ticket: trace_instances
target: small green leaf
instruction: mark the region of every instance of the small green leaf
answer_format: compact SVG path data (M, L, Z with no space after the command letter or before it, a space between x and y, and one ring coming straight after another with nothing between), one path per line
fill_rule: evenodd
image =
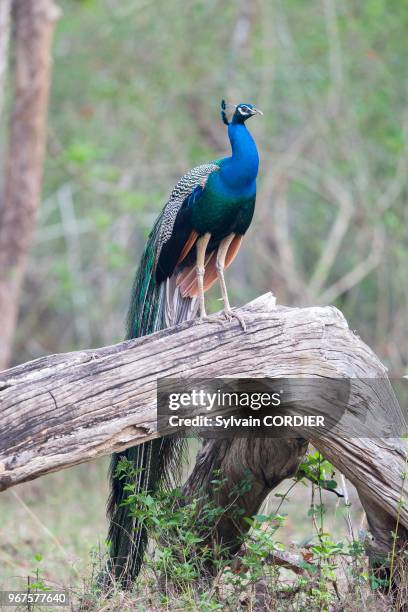
M256 521L260 523L264 523L272 520L270 516L262 515L254 515L253 518Z

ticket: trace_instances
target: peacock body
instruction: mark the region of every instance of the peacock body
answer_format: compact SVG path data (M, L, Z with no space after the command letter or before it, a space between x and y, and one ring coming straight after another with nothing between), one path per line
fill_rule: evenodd
M254 114L263 114L250 104L237 104L230 124L226 115L226 106L223 101L221 115L228 129L232 152L230 156L192 169L178 181L149 236L133 286L128 316L127 339L139 337L193 318L200 309L200 318L205 316L204 292L219 279L224 303L224 312L229 319L235 316L230 307L224 277L224 269L230 265L252 220L255 205L256 187L259 160L256 145L244 122ZM147 534L143 525L131 516L127 506L121 505L127 494L124 488L126 480L115 475L120 457L125 456L136 467L138 491L154 493L159 485L171 486L173 473L180 467L180 443L170 438L162 438L126 450L111 457L111 491L108 507L110 522L108 538L111 552L109 572L127 588L139 573L147 540Z

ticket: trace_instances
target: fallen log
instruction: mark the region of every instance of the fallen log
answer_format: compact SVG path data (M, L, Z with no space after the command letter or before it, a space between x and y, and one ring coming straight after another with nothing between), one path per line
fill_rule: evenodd
M238 322L225 324L212 322L188 323L141 338L102 348L45 357L0 373L0 491L19 483L142 443L157 436L156 423L156 385L159 377L201 378L228 377L325 377L374 380L382 379L381 393L367 382L350 398L356 423L367 422L367 415L374 415L376 422L387 424L399 417L398 403L387 377L386 369L374 354L348 326L342 314L334 307L289 308L276 306L273 294L266 294L239 310L246 321L248 331L244 332ZM397 515L401 528L408 528L408 506L400 502L407 497L408 480L402 477L406 470L406 450L402 441L395 438L359 438L342 435L321 438L311 433L307 439L357 487L380 550L388 550ZM259 496L293 473L306 449L307 440L281 442L264 440L251 446L268 461L271 477L269 483L262 465L263 488ZM233 465L239 477L239 457L243 457L242 442L233 439L226 447L223 459L225 465ZM276 453L278 448L284 449L288 456L280 464ZM197 468L186 485L188 491L197 480ZM213 440L207 444L207 458L209 446L221 443ZM207 461L201 455L201 468ZM252 460L248 453L243 463Z

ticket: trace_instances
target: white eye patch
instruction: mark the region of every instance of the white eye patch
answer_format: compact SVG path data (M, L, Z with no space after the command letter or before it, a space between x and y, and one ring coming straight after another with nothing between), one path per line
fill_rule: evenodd
M250 112L248 107L244 106L245 107L238 107L238 111L239 111L241 115L246 115Z

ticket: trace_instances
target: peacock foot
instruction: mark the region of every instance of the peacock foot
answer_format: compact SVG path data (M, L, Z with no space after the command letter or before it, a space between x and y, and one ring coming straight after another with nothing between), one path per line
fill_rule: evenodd
M223 325L225 322L225 320L218 316L210 315L204 314L206 315L201 315L197 317L194 321L195 324L208 323L214 323Z
M194 322L195 324L206 323L213 323L223 325L230 323L235 319L239 322L243 331L247 331L246 323L244 317L235 312L230 309L224 309L221 314L209 315L205 315L197 317Z
M234 318L235 319L240 323L241 327L244 332L247 330L246 323L244 317L231 309L224 309L221 316L224 316L227 322L232 322Z

